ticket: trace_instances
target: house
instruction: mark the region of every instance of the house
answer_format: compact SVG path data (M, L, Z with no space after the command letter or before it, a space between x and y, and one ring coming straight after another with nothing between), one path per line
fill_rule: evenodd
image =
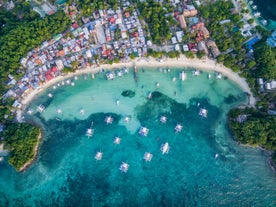
M183 51L185 52L189 51L189 49L188 45L184 44L183 47Z
M171 38L172 44L176 44L177 42L176 37L173 37Z
M64 66L62 60L59 59L55 61L56 64L58 69L61 70L65 67Z
M193 52L194 53L196 53L198 51L197 48L196 44L192 43L189 43L188 46L189 50Z
M211 53L214 58L218 57L220 54L220 52L215 42L211 40L209 40L206 42L206 46L210 49Z
M179 15L178 18L178 20L180 24L180 28L186 28L187 26L184 16L185 15Z
M184 9L183 13L184 17L189 17L197 15L198 12L197 11L193 5L188 5L187 4L186 9Z
M203 51L204 53L208 55L208 47L207 49L206 45L204 41L200 41L199 43L198 41L198 49L199 51Z
M176 35L178 42L182 42L182 39L184 35L184 32L182 31L178 31L177 30Z

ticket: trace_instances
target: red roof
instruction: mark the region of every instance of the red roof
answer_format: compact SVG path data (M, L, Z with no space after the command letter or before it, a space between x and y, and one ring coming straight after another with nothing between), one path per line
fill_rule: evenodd
M72 28L73 28L75 29L79 27L77 23L76 22L72 24Z
M109 19L110 23L115 23L115 18L114 17L110 17Z

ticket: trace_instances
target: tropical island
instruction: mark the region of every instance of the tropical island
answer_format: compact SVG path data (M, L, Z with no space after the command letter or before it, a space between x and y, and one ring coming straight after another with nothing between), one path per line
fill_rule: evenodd
M42 3L37 3L35 8L28 2L4 2L0 10L1 31L0 45L1 51L0 58L1 84L0 88L1 96L1 138L5 148L10 151L9 163L13 165L18 171L24 170L24 166L35 158L41 134L38 128L24 122L22 115L27 103L42 87L46 87L65 74L89 69L93 72L98 70L102 67L115 63L116 67L134 62L138 64L138 60L148 64L148 60L157 61L160 65L166 58L177 59L176 64L185 59L188 66L197 66L211 69L212 65L223 73L228 72L219 64L222 64L246 80L252 92L257 100L257 104L251 102L249 106L256 105L252 108L247 106L229 111L229 122L235 136L239 142L253 146L260 146L272 151L275 162L276 138L275 129L276 99L275 93L276 65L275 59L276 53L275 46L268 44L268 39L276 40L275 33L267 30L256 23L243 1L173 1L166 0L161 3L151 0L138 2L109 0L103 2L70 0L63 4L57 5L53 2L47 2L48 8L46 14L38 10Z

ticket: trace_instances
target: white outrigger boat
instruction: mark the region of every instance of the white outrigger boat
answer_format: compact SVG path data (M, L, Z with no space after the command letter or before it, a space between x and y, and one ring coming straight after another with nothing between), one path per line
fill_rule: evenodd
M97 160L101 160L103 155L103 153L99 151L100 152L97 152L94 158Z
M179 76L180 80L184 81L185 79L186 81L186 74L183 70L182 72L180 72Z
M202 108L201 108L199 112L199 115L205 118L207 118L208 111L206 109Z
M106 118L105 116L105 120L106 124L112 124L113 122L113 118L111 116L107 116Z
M80 112L81 115L84 115L85 112L84 109L81 109Z
M177 124L175 128L175 133L181 132L183 127L181 124Z
M121 170L119 171L126 173L127 172L129 168L129 164L128 164L124 162L121 163L123 164L121 164L119 169Z
M130 119L130 117L126 116L124 119L125 122L128 123L129 123Z
M58 114L61 114L62 112L61 108L60 110L59 108L57 111Z
M165 144L162 144L160 149L162 152L162 154L168 154L170 147L167 141Z
M216 79L221 79L222 78L222 74L218 72L216 74Z
M161 116L160 121L160 122L164 124L165 122L166 124L167 118L166 116L165 116Z
M42 112L45 110L45 105L44 107L41 103L37 108L37 111L41 113Z
M208 77L209 81L211 78L211 74L209 72Z
M92 129L93 123L92 121L90 128L88 128L86 132L86 136L89 137L93 136L94 132L94 131L93 127Z
M195 76L199 76L200 75L200 71L196 69L193 71L193 75Z
M145 152L144 155L144 160L149 162L149 160L150 162L153 156L151 153L147 152Z
M153 98L152 97L152 92L149 92L148 96L146 97L149 99Z
M139 131L139 135L142 136L147 136L148 135L149 129L148 129L145 127L141 127Z
M49 93L48 96L50 98L54 97L53 96L52 93Z
M115 138L113 142L113 143L118 145L119 143L120 145L121 139L120 137L115 137Z

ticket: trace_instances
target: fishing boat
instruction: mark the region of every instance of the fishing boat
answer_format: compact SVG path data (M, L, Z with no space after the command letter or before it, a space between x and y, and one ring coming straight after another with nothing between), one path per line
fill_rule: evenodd
M208 111L206 109L202 108L201 108L199 112L199 115L205 118L207 118Z
M168 154L170 147L167 141L165 144L162 144L160 149L162 152L162 154Z
M130 120L130 117L126 116L124 119L124 120L127 124Z
M160 85L158 81L155 85L157 87L161 86Z
M105 74L105 78L108 80L113 80L115 77L115 73L113 71L109 71Z
M167 118L166 116L165 116L161 116L160 121L160 122L164 124L165 122L166 124Z
M73 82L71 82L71 86L75 86L75 83Z
M152 97L152 93L150 91L147 97L149 99L153 98Z
M105 119L106 124L112 124L113 122L113 118L110 116L106 116Z
M28 109L27 113L30 114L34 113L33 112L33 110L32 109Z
M216 74L216 79L221 79L222 78L222 74L218 72Z
M177 124L175 128L175 132L177 133L182 131L183 126L181 124Z
M172 81L175 82L176 80L175 76L174 78L173 76Z
M42 112L45 110L45 105L44 107L41 103L37 108L37 111L41 113Z
M119 143L120 145L121 139L120 137L115 137L115 138L113 142L113 143L118 145Z
M101 160L103 155L103 153L99 151L100 152L97 152L94 158L97 160Z
M123 69L123 71L125 74L129 73L129 71L128 67L125 66Z
M186 81L186 74L183 70L182 72L180 72L179 76L180 80L184 81L185 79Z
M150 130L145 127L141 127L139 131L139 135L142 136L147 136L149 132L149 131Z
M211 78L211 74L209 72L208 77L209 81Z
M193 71L193 75L195 76L199 76L200 75L200 71L196 69Z
M94 133L94 129L92 128L93 124L93 121L90 126L91 127L86 130L86 135L89 139L89 137L93 136Z
M57 111L58 114L61 114L62 112L61 108L60 110L59 108Z
M151 161L151 160L153 156L151 153L147 152L145 152L144 155L144 160L148 162Z
M120 101L117 99L116 101L116 105L119 106Z
M128 164L124 162L121 163L123 164L121 164L119 169L121 170L119 171L126 173L127 172L129 168L129 164Z
M49 98L52 98L53 96L50 92L48 95Z
M84 109L81 109L80 112L81 115L84 115L85 112Z

